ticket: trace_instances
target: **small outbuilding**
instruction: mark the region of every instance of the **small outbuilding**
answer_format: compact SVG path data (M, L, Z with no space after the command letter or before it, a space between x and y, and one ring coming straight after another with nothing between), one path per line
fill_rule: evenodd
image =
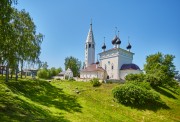
M73 78L73 73L71 69L69 68L65 71L60 72L57 76L53 77L56 79L58 78L63 79L68 79Z

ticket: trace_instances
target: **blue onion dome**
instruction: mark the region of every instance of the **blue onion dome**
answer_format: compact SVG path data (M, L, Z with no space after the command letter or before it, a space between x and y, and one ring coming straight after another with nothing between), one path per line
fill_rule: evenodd
M124 64L122 65L120 70L140 70L139 66L136 65L136 64L130 63L132 64Z
M106 49L106 46L104 42L104 46L103 44L102 49Z
M113 46L115 44L118 37L117 38L117 34L112 41Z
M121 42L120 38L117 38L116 43L117 44L121 44Z
M129 49L133 48L132 47L130 44L130 42L126 48Z

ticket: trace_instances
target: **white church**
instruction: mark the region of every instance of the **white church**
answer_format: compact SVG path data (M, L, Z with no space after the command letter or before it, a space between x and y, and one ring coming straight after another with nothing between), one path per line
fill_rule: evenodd
M115 36L112 41L112 48L107 50L105 42L104 43L102 47L102 52L98 54L99 56L99 61L95 62L95 42L93 34L92 26L92 22L90 25L90 27L85 44L85 63L83 68L80 72L80 78L83 79L87 79L98 78L102 80L110 79L119 80L124 80L126 75L131 74L135 74L140 73L142 72L139 67L135 64L131 63L133 62L133 57L134 53L132 52L131 51L131 47L132 47L128 41L128 44L127 49L124 49L120 48L121 41L119 35L115 35Z

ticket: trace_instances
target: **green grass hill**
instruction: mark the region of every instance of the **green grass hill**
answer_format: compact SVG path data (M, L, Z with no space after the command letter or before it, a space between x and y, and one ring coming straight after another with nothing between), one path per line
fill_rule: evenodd
M11 80L8 82L4 82L4 80L0 80L0 122L17 122L21 121L25 122L29 122L33 121L42 122L80 122L126 122L138 122L143 121L148 122L176 122L180 121L180 95L179 95L171 90L159 87L156 91L160 95L162 100L166 103L167 107L165 108L154 106L140 109L131 107L128 107L116 102L115 101L112 94L112 89L120 84L112 83L114 84L103 84L99 87L94 87L88 82L80 82L72 81L74 82L66 81L55 81L49 82L41 80L21 79L18 81Z

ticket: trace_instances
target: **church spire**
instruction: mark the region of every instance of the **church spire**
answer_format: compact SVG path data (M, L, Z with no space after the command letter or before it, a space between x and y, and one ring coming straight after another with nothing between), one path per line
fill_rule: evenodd
M121 41L119 35L119 30L118 33L118 37L115 44L116 44L116 46L118 49L121 43Z
M91 19L90 27L86 41L87 42L94 42L94 37L92 27L92 21Z
M104 38L104 43L102 47L103 52L104 52L106 48L105 41L105 36Z
M95 44L93 32L92 27L92 19L91 21L90 26L86 41L85 46L85 67L87 67L94 63L95 63Z

